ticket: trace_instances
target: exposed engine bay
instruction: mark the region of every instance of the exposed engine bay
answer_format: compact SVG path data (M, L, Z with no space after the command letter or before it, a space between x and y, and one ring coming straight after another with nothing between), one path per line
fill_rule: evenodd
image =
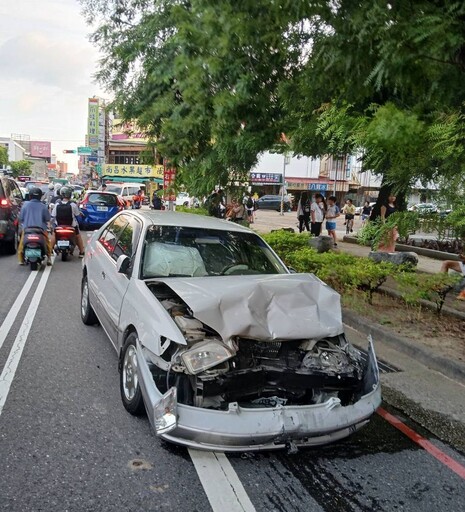
M318 339L300 339L264 341L237 336L222 340L220 334L196 318L186 302L164 282L148 282L147 285L184 335L187 345L180 345L169 340L161 340L164 351L159 358L147 356L147 360L157 388L163 393L173 386L177 387L178 402L197 407L226 410L230 402L237 402L242 407L275 407L279 405L308 405L322 403L333 397L339 398L343 406L357 402L362 393L364 366L360 353L347 341L344 334Z

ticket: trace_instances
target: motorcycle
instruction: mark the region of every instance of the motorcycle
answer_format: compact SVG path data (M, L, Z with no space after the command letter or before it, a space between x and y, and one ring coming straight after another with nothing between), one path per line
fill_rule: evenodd
M75 237L76 233L74 228L70 226L57 226L55 229L55 245L54 250L56 254L61 254L62 261L66 261L68 256L73 254L75 247Z
M41 265L47 254L46 243L46 239L42 229L40 228L31 227L24 230L24 238L23 243L24 247L23 254L24 262L30 265L31 270L34 271L38 269L39 265Z

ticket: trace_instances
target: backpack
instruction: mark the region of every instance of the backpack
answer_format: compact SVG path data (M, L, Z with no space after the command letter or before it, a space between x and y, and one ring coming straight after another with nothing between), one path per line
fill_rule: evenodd
M246 203L246 207L249 209L253 209L254 205L254 203L253 199L249 196Z
M64 203L60 202L56 207L56 221L57 225L72 226L74 218L72 210L71 202Z

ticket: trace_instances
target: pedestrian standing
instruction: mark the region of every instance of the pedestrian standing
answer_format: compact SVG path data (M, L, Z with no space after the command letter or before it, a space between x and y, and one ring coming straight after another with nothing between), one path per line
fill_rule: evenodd
M304 226L310 232L310 224L309 226L310 218L310 211L311 207L307 192L303 192L299 200L297 208L297 216L299 223L299 231L301 234L304 230Z
M388 230L383 237L378 248L378 251L383 252L395 252L395 248L396 242L399 236L396 225L394 227ZM397 211L395 203L397 197L391 194L388 198L388 200L385 204L381 206L380 212L381 216L381 222L384 223L391 215Z
M328 232L328 235L332 237L334 242L334 247L337 247L336 226L336 218L340 216L340 212L339 208L336 204L336 197L331 195L328 199L326 214L326 228Z
M369 202L367 201L366 200L362 209L361 217L362 223L361 222L362 227L364 226L367 220L370 217L372 209Z
M324 208L323 195L317 192L314 197L314 203L313 201L310 208L311 220L311 234L315 236L320 236L325 213Z

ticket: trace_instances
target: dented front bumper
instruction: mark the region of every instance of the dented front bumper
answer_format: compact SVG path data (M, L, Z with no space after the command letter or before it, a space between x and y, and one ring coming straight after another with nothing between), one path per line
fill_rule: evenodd
M162 438L171 442L199 449L229 451L250 451L280 449L290 444L298 446L312 446L326 444L346 437L365 425L381 403L381 392L378 366L371 339L369 341L367 365L363 385L363 396L354 404L343 406L338 398L332 398L321 404L302 406L277 406L273 408L245 408L231 402L227 411L205 409L177 403L177 420L176 427L168 433L160 434ZM139 379L149 419L155 430L155 408L163 396L156 387L139 343L137 349Z

